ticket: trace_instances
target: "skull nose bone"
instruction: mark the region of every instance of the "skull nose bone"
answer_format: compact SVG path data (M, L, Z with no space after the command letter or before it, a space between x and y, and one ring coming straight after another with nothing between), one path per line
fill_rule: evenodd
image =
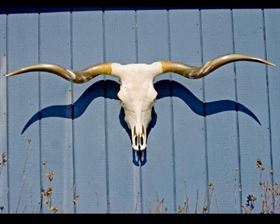
M136 132L136 128L134 125L133 132L133 136L134 134L133 138L134 142L133 143L133 149L140 151L140 150L144 150L146 147L145 134L145 130L143 124L142 126L142 130L141 134L140 134Z
M135 142L137 146L138 150L143 150L147 147L144 145L144 137L139 135L136 136L136 141Z

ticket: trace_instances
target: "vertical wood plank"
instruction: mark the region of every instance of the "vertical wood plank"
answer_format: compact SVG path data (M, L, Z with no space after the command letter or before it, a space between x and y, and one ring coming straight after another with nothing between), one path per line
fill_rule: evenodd
M221 212L236 212L240 211L238 184L238 170L239 166L238 159L237 136L236 117L236 111L232 110L210 115L206 117L207 127L208 161L209 182L214 183L214 190L209 189L210 205L210 211L214 213ZM202 25L204 63L218 56L228 54L233 52L233 46L231 24L231 10L202 10ZM218 69L205 78L205 98L206 102L210 102L224 100L230 100L235 101L235 92L233 63ZM213 109L206 106L206 114ZM219 109L216 105L216 109L223 110L222 104Z
M31 75L26 75L8 78L8 137L9 147L8 151L9 171L9 200L11 213L24 212L38 212L40 200L40 158L39 127L37 122L34 126L21 135L21 131L29 117L35 112L39 111L39 102L38 75L35 74ZM8 70L12 71L28 65L36 63L38 60L38 13L23 13L19 12L16 14L8 14Z
M280 9L265 9L264 12L265 26L265 30L267 58L270 61L274 62L277 66L274 68L268 68L268 83L270 102L269 106L270 108L270 115L271 123L270 121L272 151L271 158L273 163L274 179L275 184L280 182L280 162L279 160L280 154L279 150L280 142L279 134L280 130L280 116L279 118L280 110L280 79L279 75L280 47L279 43L280 37Z
M41 124L42 129L41 133L42 147L42 159L48 162L48 170L52 170L54 172L52 205L65 212L73 212L73 170L72 157L73 153L72 130L72 120L60 117L49 117L42 119ZM70 13L67 8L64 12L52 12L49 9L42 9L40 21L40 56L41 62L53 63L61 65L70 69L71 64L70 53ZM53 74L41 73L41 108L57 105L67 105L73 103L71 102L72 94L71 83ZM52 109L51 112L55 112L57 110L71 118L72 108L70 107L66 107L62 109ZM43 184L46 189L48 183L44 173L43 174ZM43 112L42 117L46 116Z
M6 42L7 37L6 30L7 14L0 14L0 76L1 74L0 81L0 100L1 98L0 107L0 154L1 158L0 171L0 199L1 213L7 213L9 208L8 201L8 178L7 174L8 170L7 171L8 164L3 162L3 159L7 159L8 150L7 145L7 91L6 84L7 79L2 75L7 73L7 51L6 46L7 40Z
M52 205L63 212L91 213L142 212L153 212L162 198L161 212L174 212L185 203L185 192L189 201L189 212L194 212L197 202L198 212L202 212L207 182L205 148L207 143L209 181L214 182L214 193L211 200L211 212L240 212L239 204L245 204L247 195L252 194L258 196L254 211L260 212L259 171L256 167L256 159L260 158L266 166L266 173L274 168L274 182L279 183L280 176L279 149L280 106L279 102L280 90L279 66L274 68L251 62L236 62L236 90L233 64L226 65L205 78L205 102L229 100L237 101L250 109L260 120L261 126L247 114L240 112L228 111L206 116L207 142L204 137L204 117L195 112L186 103L203 112L203 80L188 80L176 74L166 74L157 78L155 82L172 78L175 82L162 85L161 94L169 96L157 100L155 107L157 120L148 137L147 162L142 168L133 165L130 138L120 121L120 106L118 100L113 99L117 92L116 85L104 82L104 75L82 85L73 84L49 73L32 73L10 78L0 76L0 153L6 152L8 163L0 172L0 207L5 206L0 212L40 212L40 187L47 188L48 184L45 174L48 170L54 171ZM251 10L233 10L233 37L232 38L231 10L201 10L203 48L201 53L199 10L126 10L104 11L92 9L80 11L77 7L71 16L69 9L61 10L43 9L40 15L35 10L29 9L0 15L0 74L39 62L53 63L77 70L106 60L122 63L151 63L155 61L170 59L192 65L199 65L202 54L205 62L216 56L233 52L242 53L268 59L278 65L280 48L279 43L280 36L279 9ZM41 119L29 126L22 135L22 129L34 114L48 106L51 113L59 112L64 117L49 117L43 110ZM239 155L241 159L241 176L242 196L241 201L235 187L236 170ZM40 159L48 162L46 169L40 170ZM73 193L79 196L75 210L73 203ZM120 81L106 75L105 80ZM43 212L48 212L47 206L43 205ZM193 103L196 97L202 104ZM238 141L240 141L240 156L238 152ZM89 98L95 98L86 106ZM269 179L268 175L264 175L263 179ZM240 131L238 136L237 125Z
M103 78L102 76L82 85L74 85L74 112L78 116L74 121L74 137L75 159L75 170L76 193L79 197L77 205L77 212L92 212L103 213L107 211L106 184L105 126L104 117L104 89L104 85L99 85L93 88L95 83L102 82ZM74 70L84 69L91 65L101 63L103 60L102 11L77 11L80 9L74 9L73 14L73 64ZM95 98L80 116L80 112L84 109L87 99L95 95L100 97ZM86 98L82 96L89 87L91 89ZM81 100L81 103L75 103Z
M265 66L261 64L241 62L236 64L237 87L239 104L240 103L244 104L254 112L260 121L262 125L260 125L242 113L239 113L241 167L241 175L242 193L243 197L241 202L245 205L246 197L250 194L255 194L260 200L260 189L259 185L260 177L259 171L256 167L256 161L259 157L265 165L268 170L270 168L269 130L267 102L266 73ZM263 58L265 57L262 11L259 9L254 10L233 10L234 32L234 37L236 52L252 55ZM260 203L256 203L255 211L260 211Z
M188 204L189 208L186 212L195 212L197 206L197 212L201 212L205 195L206 178L204 128L204 118L193 112L184 101L189 103L198 110L203 111L203 105L194 105L194 101L189 97L188 90L201 101L202 101L202 80L189 80L173 73L171 78L187 89L185 92L176 85L172 86L173 95L174 117L175 158L176 170L176 189L177 207L183 207L188 197ZM192 65L199 65L201 61L200 30L199 25L199 14L198 10L170 10L171 54L171 60L181 62ZM182 99L177 95L185 97Z
M107 112L106 110L108 142L108 155L109 177L110 213L121 212L139 212L139 195L140 194L139 175L135 169L132 160L132 149L129 135L120 123L119 117L121 108L118 100L106 98ZM124 64L131 63L135 63L136 59L135 32L135 28L134 11L129 10L125 11L105 11L104 15L105 35L105 60ZM106 86L106 92L107 96L113 93L109 86ZM113 80L118 82L117 78L106 77L106 80Z
M155 105L155 111L157 115L156 125L152 129L148 137L147 162L143 167L142 171L143 175L143 200L144 212L153 212L160 201L163 200L162 212L174 212L175 206L174 201L175 197L174 192L173 151L172 147L171 116L171 101L170 96L159 100L158 99ZM155 61L167 59L169 58L168 40L168 25L167 10L154 10L144 11L140 10L137 12L138 18L138 36L139 62L144 63L151 63ZM169 74L164 74L154 81L159 81L163 79L169 79ZM162 91L170 92L171 86L167 84Z

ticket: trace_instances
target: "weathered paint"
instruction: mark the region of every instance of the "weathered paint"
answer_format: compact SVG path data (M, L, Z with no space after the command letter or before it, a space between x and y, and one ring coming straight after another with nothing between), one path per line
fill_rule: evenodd
M236 116L235 111L227 111L220 117L220 113L206 117L207 129L207 146L209 182L213 182L215 189L210 206L210 211L215 213L220 211L229 212L235 212L240 210L239 194L235 192L235 185L236 169L238 169L238 158L237 137ZM231 10L202 10L202 22L203 56L204 61L207 61L215 55L219 55L225 52L233 52L232 28L231 23ZM234 81L235 77L233 63L218 70L214 71L212 75L205 78L205 101L209 102L217 100L235 100L235 85ZM206 106L206 111L213 109ZM222 193L217 194L218 191Z
M252 185L252 183L258 183L260 178L259 172L257 172L255 164L256 158L261 158L269 171L270 169L270 149L268 116L268 111L266 75L266 68L258 65L254 66L251 64L240 63L236 65L237 92L238 102L244 104L253 110L256 114L263 125L259 125L255 122L251 122L245 115L239 112L239 128L240 132L239 136L240 146L240 157L241 181L243 200L244 201L244 197L253 192L259 199L260 197L259 184ZM245 51L249 54L256 54L261 57L265 57L265 47L264 42L262 10L233 10L235 51ZM259 209L260 203L257 203L257 209Z
M178 97L173 97L174 119L174 139L175 143L174 147L175 155L176 191L176 205L183 207L187 196L189 201L195 202L190 204L188 212L195 211L197 206L197 212L201 212L205 200L206 186L206 165L204 133L204 120L203 116L199 116L190 109L185 102L189 102L194 104L191 100L187 91L181 91L174 83L172 89L173 95ZM201 64L201 54L200 37L201 39L199 12L198 10L170 10L170 29L171 59L177 61L181 60L190 64L197 65ZM194 80L189 80L172 73L172 79L181 84L188 90L192 92L198 99L203 100L202 87L202 79ZM198 110L203 111L203 104L196 105ZM192 41L186 41L187 36ZM183 100L177 96L183 96ZM186 131L186 126L189 129ZM181 21L185 21L183 24Z
M19 212L38 211L40 199L40 146L39 148L41 138L39 130L39 122L34 124L33 128L28 130L25 135L21 135L20 131L30 116L30 111L39 111L39 77L35 75L24 78L7 80L7 138L8 143L7 154L9 166L8 167L8 183L9 189L8 193L9 205L3 205L9 207L9 212L14 213ZM24 13L15 14L11 13L7 17L7 70L12 70L27 63L38 62L38 14L22 14ZM23 92L25 100L19 100L19 96L22 96ZM19 42L18 40L19 35L21 37Z
M73 94L74 110L77 117L74 121L74 131L75 171L75 178L76 194L79 195L79 200L76 206L78 212L90 212L94 211L99 213L103 213L107 211L106 178L106 162L105 143L104 100L104 85L99 85L95 87L94 84L103 80L102 76L82 85L73 85ZM72 19L73 25L73 69L85 68L92 64L95 64L103 61L103 49L102 26L102 11L85 12L73 11ZM88 101L81 97L86 90L87 92L86 97L93 100L92 104L82 103ZM83 130L82 132L75 130Z

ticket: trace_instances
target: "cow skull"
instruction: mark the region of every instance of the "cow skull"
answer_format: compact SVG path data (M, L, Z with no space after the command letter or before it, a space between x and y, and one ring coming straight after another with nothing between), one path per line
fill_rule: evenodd
M84 70L76 71L74 72L61 66L53 64L38 64L22 68L6 75L7 76L12 76L26 72L39 71L43 71L53 73L67 80L77 83L84 83L101 74L114 76L120 79L121 84L120 89L117 95L124 110L125 114L125 120L128 126L131 130L132 148L137 151L146 149L147 145L147 127L151 120L152 109L155 103L157 93L154 87L153 82L155 77L161 74L169 72L174 72L187 78L194 79L202 78L219 67L228 63L238 61L253 61L270 65L275 65L270 62L262 59L246 55L238 54L228 54L230 55L221 56L209 61L203 65L197 67L170 61L160 61L149 64L130 64L124 65L117 63L103 63L92 66Z

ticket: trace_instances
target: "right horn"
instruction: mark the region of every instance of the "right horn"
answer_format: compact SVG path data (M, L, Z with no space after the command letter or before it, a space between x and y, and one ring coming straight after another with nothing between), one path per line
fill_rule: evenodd
M78 71L74 71L74 72L59 65L53 64L38 64L22 68L12 72L6 75L7 76L13 76L24 73L29 72L48 72L53 73L69 81L71 81L77 83L82 83L86 82L99 75L113 75L112 72L112 63L108 62L109 63L103 63L95 65L83 70Z
M237 61L252 61L269 65L275 66L276 65L272 63L263 59L246 55L240 54L229 54L227 55L226 55L215 58L200 66L194 67L196 66L190 66L185 64L169 61L160 61L162 68L162 73L171 72L173 72L183 76L187 78L194 79L198 79L203 77L209 74L209 73L226 64Z

